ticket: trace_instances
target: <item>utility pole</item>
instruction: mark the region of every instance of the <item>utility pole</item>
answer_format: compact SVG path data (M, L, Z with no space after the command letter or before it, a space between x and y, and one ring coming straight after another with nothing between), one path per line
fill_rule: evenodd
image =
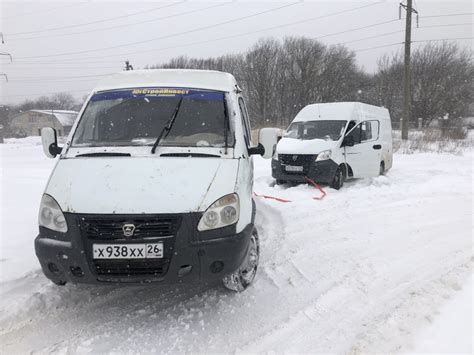
M418 16L418 12L412 7L412 0L407 0L407 4L400 3L400 11L399 13L401 18L401 8L403 7L406 12L405 46L404 61L404 103L403 107L402 132L402 139L407 141L408 137L409 124L411 115L411 70L410 66L411 48L411 37L412 17L412 13L416 13Z
M133 66L130 64L129 60L126 60L125 63L125 71L133 70Z

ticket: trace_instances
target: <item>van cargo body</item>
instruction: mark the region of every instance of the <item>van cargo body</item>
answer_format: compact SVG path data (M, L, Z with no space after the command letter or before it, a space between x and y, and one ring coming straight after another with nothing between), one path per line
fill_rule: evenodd
M276 146L276 133L269 129L261 131L259 147L251 146L249 119L241 93L233 76L222 72L190 70L145 70L119 73L103 80L91 94L79 115L65 146L58 148L54 130L43 129L43 148L48 156L60 155L43 195L39 218L39 234L35 241L35 249L45 275L58 285L69 282L94 284L159 282L168 283L223 280L225 287L242 292L252 281L257 268L259 251L258 236L254 226L255 205L252 199L253 171L252 154L261 154L270 158Z
M386 172L392 167L392 147L391 124L390 116L387 109L357 102L342 102L340 103L327 103L308 105L299 112L288 128L282 139L278 143L276 153L272 160L272 175L278 183L291 182L307 182L306 177L320 183L330 184L334 188L339 189L347 178L373 177Z

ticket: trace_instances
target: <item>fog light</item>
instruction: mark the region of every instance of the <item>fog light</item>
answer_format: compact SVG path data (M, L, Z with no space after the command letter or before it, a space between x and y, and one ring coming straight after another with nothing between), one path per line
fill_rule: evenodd
M84 276L84 273L80 267L75 266L71 266L70 269L72 274L77 277L81 277Z
M222 271L224 267L224 263L221 261L214 261L210 266L210 271L213 273L218 273Z
M56 275L60 273L60 271L57 265L56 264L51 262L51 263L48 264L48 268L50 272Z

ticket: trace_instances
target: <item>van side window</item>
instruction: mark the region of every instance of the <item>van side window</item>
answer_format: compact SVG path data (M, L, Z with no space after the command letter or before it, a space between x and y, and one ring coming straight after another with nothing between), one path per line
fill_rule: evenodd
M360 124L353 128L355 126L355 122L353 121L351 121L348 126L347 131L350 131L350 133L346 135L348 136L352 136L354 139L354 144L359 144L361 141L361 126ZM352 128L352 132L351 130Z
M239 106L242 119L242 123L244 130L244 137L246 144L248 148L251 147L251 133L249 119L246 107L243 99L240 96L239 101Z
M379 131L379 122L374 120L372 121L365 121L360 124L360 131L361 137L360 141L363 142L370 141L378 139Z
M349 135L354 137L354 144L358 144L370 141L377 140L379 135L379 125L380 127L379 121L373 120L369 121L364 121L360 123L353 129ZM350 125L347 130L350 130Z

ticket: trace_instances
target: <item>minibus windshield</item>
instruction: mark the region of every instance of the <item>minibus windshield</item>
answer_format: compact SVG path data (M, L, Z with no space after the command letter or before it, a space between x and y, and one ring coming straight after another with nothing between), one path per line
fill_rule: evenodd
M72 146L80 147L153 145L172 116L176 115L171 129L159 142L159 146L216 147L233 146L234 136L230 134L224 92L175 88L139 88L110 91L98 93L92 96L79 122L72 141ZM175 111L180 100L179 110Z
M289 127L285 135L286 138L291 138L305 140L320 139L337 141L340 138L344 131L347 121L343 120L316 120L318 121L293 122Z

